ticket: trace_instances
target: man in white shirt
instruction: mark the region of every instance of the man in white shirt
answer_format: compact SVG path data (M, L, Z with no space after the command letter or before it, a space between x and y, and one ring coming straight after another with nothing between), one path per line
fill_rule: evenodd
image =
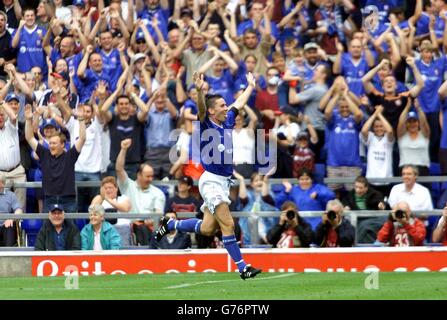
M136 181L129 178L124 168L127 150L131 147L132 139L125 139L121 141L121 148L116 161L116 172L118 180L118 185L122 195L126 195L130 199L132 207L131 213L163 213L166 199L164 193L158 188L151 184L154 176L154 170L148 163L139 164ZM145 221L134 221L134 231L136 235L136 242L140 245L148 245L151 235L148 225L154 222L150 219Z
M402 170L402 177L403 183L394 186L391 190L388 202L391 208L396 205L400 202L407 202L409 206L411 211L422 211L424 210L429 211L433 210L432 199L429 190L425 187L415 182L418 175L418 170L416 166L410 165L405 165Z
M9 105L9 103L17 96L9 95L6 100L7 102L0 104L0 142L1 150L5 151L0 153L0 171L8 180L16 182L26 182L26 177L25 170L21 164L17 116ZM22 208L26 208L26 188L16 188L15 194Z
M102 149L102 126L97 117L91 105L85 104L78 107L77 113L83 116L86 126L86 141L75 165L75 181L101 181ZM88 212L88 208L93 198L99 193L99 188L78 188L77 200L78 204L78 212ZM71 146L73 146L79 136L79 122L72 116L67 123L66 127L70 134L71 140Z

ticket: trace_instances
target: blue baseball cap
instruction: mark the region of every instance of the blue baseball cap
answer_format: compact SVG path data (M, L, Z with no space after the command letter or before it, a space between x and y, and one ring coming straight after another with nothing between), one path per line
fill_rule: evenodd
M60 204L54 204L50 206L50 211L51 213L55 211L62 211L60 212L64 211L64 209L62 205Z
M136 37L136 41L145 40L144 35L145 34L141 31L139 31L138 33L137 31Z
M15 100L18 102L19 102L19 100L18 96L14 93L9 93L11 94L8 94L5 100L9 103L10 101Z
M74 6L78 6L85 7L85 3L84 0L74 0L73 3Z
M410 111L407 116L407 120L416 119L414 120L419 120L418 118L418 114L416 112L412 111Z
M59 128L59 127L56 121L54 120L56 119L50 118L46 118L48 119L44 119L44 121L41 126L42 129L47 128L45 127L51 126L57 129Z

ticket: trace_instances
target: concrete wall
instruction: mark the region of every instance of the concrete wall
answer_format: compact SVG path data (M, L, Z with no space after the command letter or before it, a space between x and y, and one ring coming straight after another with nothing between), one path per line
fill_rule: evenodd
M0 257L0 277L19 277L32 276L31 271L31 256L25 257L27 256L17 257L11 257L5 256L7 257Z

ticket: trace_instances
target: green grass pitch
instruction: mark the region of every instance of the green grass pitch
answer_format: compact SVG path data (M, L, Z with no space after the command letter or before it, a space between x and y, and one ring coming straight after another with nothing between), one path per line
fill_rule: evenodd
M13 278L0 278L0 299L61 299L65 300L76 299L128 299L132 300L145 299L155 300L160 299L178 300L211 299L227 300L302 299L447 299L447 274L440 272L416 272L412 273L378 273L378 289L365 289L365 280L369 274L361 273L264 273L255 278L244 281L240 279L238 274L222 273L135 275L92 276L81 276L78 280L79 288L70 290L65 288L66 277L40 278L35 277Z

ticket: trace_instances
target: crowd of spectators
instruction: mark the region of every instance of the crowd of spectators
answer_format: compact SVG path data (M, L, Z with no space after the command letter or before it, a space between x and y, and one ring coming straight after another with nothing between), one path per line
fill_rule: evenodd
M358 242L400 246L421 245L427 240L428 218L414 218L411 212L446 207L444 190L432 190L432 184L417 184L416 177L438 174L447 175L447 0L213 0L0 0L0 213L44 212L49 214L36 239L35 246L38 250L81 249L113 249L134 245L156 248L186 248L192 246L190 235L171 233L162 244L153 241L154 219L107 219L107 212L175 215L180 212L196 212L200 218L200 200L194 185L204 170L194 155L198 145L194 138L197 116L197 94L192 77L193 71L205 74L204 92L222 96L230 106L248 85L246 76L250 71L256 79L256 87L236 121L233 137L234 178L240 182L231 192L231 210L252 212L253 216L238 219L236 232L243 246L267 244L279 247L310 246L351 246L355 244L355 230L344 212L350 210L391 210L390 216L366 218L357 222ZM258 170L262 165L258 151L265 143L276 143L275 170L263 175ZM11 219L0 222L0 240L3 247L16 245L18 223ZM434 226L433 242L445 241L446 213ZM220 247L219 237L196 236L192 241L200 247ZM42 181L42 188L14 188L12 193L4 185L26 181ZM90 212L90 223L64 219L64 212ZM178 178L175 195L171 195L154 181ZM402 176L403 184L369 183L367 179ZM356 183L323 183L322 178L353 178ZM326 211L321 218L301 217L298 211ZM77 188L75 181L94 181L101 187ZM257 218L260 211L279 211L277 216ZM272 186L268 178L283 178L283 183Z

